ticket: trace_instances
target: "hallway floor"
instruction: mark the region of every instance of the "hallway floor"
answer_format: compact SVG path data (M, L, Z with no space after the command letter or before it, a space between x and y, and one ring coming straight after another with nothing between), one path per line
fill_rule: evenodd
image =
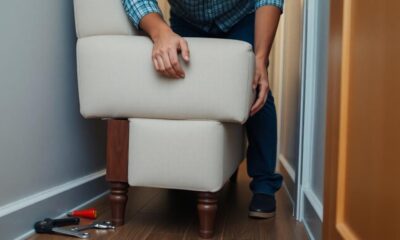
M145 188L130 188L126 219L126 224L114 231L100 230L90 230L91 239L140 240L181 240L198 239L197 234L196 196L194 192ZM217 217L216 233L214 239L227 240L298 240L307 239L304 226L296 221L292 215L291 205L285 190L280 190L277 195L277 214L274 219L258 220L247 218L247 212L248 204L251 198L251 193L248 188L249 179L246 173L246 166L242 163L237 183L227 183L221 192L219 198L219 206ZM98 208L99 219L108 219L110 215L107 197L103 197L89 206ZM39 234L31 236L30 240L46 240L77 239L57 235ZM91 223L83 219L82 224Z

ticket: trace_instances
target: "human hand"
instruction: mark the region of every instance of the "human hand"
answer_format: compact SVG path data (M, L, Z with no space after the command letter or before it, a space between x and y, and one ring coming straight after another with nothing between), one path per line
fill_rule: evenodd
M256 59L256 67L253 82L252 87L254 91L258 90L257 93L257 97L254 104L252 106L250 111L250 115L252 116L256 114L264 105L266 101L269 91L269 82L267 69L265 65L265 61L260 60Z
M189 62L190 56L188 44L186 40L180 36L175 33L168 27L161 30L156 34L152 36L153 44L152 58L155 69L161 74L167 77L172 78L184 78L185 74L178 59L178 53L181 52L183 59L187 62Z

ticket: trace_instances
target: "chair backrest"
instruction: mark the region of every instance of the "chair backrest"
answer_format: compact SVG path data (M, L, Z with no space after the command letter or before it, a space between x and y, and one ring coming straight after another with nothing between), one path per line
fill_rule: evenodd
M138 31L135 29L125 13L121 0L74 0L75 24L77 37L79 38L97 35L138 35Z

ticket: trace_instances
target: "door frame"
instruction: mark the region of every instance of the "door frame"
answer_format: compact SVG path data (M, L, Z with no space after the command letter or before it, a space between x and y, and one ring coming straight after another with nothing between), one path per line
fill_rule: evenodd
M304 20L303 29L303 42L301 74L302 78L300 112L300 129L299 150L297 176L297 198L295 215L297 219L303 222L308 233L311 239L320 238L321 236L322 221L324 216L323 205L322 201L317 197L312 188L312 165L315 159L314 153L315 139L315 130L317 102L317 83L322 80L318 74L320 63L318 48L320 42L321 26L322 22L320 17L325 17L320 15L321 2L317 0L304 0L303 11Z
M342 54L343 36L344 0L336 0L330 2L330 19L328 65L328 80L327 111L326 136L325 159L324 199L324 222L322 230L323 232L323 239L341 239L336 229L336 216L337 182L338 178L337 174L338 170L339 138L340 116L340 104L341 86L340 82L342 69Z

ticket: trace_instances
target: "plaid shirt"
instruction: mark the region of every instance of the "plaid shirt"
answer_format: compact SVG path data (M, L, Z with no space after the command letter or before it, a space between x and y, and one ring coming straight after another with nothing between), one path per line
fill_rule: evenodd
M222 31L227 31L245 16L253 12L259 7L267 5L273 5L283 10L283 0L169 0L172 12L178 16L184 19L188 22L202 29L208 33L215 23ZM124 8L134 25L138 28L140 20L146 15L150 13L157 13L161 15L161 13L156 0L122 0Z

